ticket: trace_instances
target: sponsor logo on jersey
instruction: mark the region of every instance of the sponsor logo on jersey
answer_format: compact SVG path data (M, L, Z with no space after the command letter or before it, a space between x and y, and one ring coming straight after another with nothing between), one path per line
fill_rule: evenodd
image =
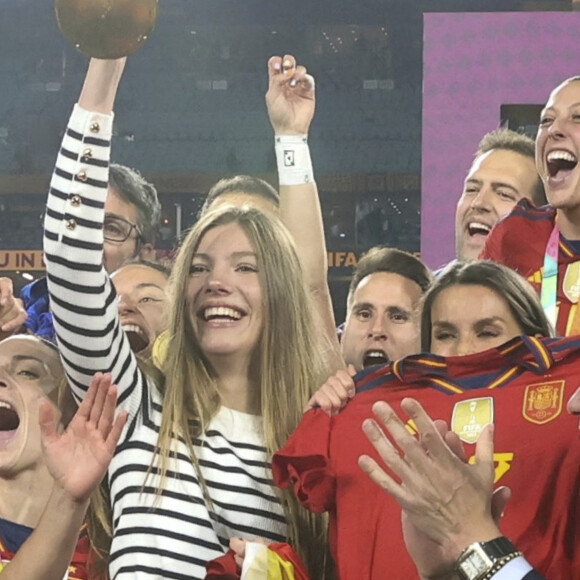
M451 421L451 430L455 432L460 438L464 442L471 444L476 443L485 426L493 422L494 418L493 397L483 397L481 398L469 399L456 403L453 409Z
M529 385L525 389L522 413L525 419L533 423L540 424L544 424L554 419L559 416L562 410L565 381L560 379L559 381L554 381Z
M565 273L562 285L563 292L569 301L574 304L578 303L580 296L580 261L569 264Z

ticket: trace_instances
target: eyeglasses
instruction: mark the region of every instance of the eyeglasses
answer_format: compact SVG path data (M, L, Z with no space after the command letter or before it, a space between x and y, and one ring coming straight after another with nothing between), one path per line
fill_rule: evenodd
M105 214L103 229L104 240L116 242L125 242L131 235L133 228L136 232L137 238L141 239L142 235L141 231L138 225L131 222L119 216L111 214Z

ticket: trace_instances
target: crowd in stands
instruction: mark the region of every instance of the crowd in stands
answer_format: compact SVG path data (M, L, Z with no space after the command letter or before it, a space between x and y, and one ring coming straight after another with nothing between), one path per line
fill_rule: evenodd
M344 321L336 320L328 285L325 231L308 139L316 107L315 80L291 54L268 59L266 105L280 188L248 175L220 180L209 192L198 219L182 240L170 270L155 262L155 245L162 219L157 190L136 170L114 162L113 109L128 59L90 61L81 92L63 134L46 202L43 235L46 275L15 296L9 280L0 279L0 577L31 580L177 579L320 580L452 580L567 580L580 578L580 448L577 429L580 406L580 77L563 80L548 97L535 141L506 129L484 135L457 200L456 255L435 274L413 254L384 245L371 248L352 272Z

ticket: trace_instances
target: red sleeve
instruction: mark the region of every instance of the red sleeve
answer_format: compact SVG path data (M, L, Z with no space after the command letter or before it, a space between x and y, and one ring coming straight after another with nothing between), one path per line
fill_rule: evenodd
M88 561L92 551L86 525L83 525L75 549L71 562L68 569L69 570L67 578L70 580L84 580L89 578L88 567Z
M224 555L207 562L206 567L206 571L207 573L204 580L239 580L240 576L240 569L235 562L234 551L230 549Z
M546 244L554 224L555 210L548 206L536 208L526 199L521 199L509 214L498 221L489 234L479 258L486 259L505 265L515 270L525 277L530 276L542 266Z
M296 498L306 507L313 512L319 513L327 511L334 506L335 484L335 479L333 471L330 466L329 447L332 418L319 408L307 412L297 428L288 440L285 446L274 455L272 462L272 469L274 481L282 490L292 485Z
M505 228L505 219L497 223L492 229L486 239L484 247L478 259L491 260L498 263L503 264L505 259L503 253L503 235Z
M537 209L525 198L519 201L509 213L501 218L495 225L486 239L484 247L478 258L489 260L512 267L519 264L519 257L514 257L512 253L518 256L521 251L526 251L527 244L522 244L519 235L512 235L521 228L527 229L528 223L527 215Z

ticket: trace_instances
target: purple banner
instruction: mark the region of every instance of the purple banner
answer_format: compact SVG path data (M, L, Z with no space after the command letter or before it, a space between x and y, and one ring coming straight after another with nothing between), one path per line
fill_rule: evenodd
M430 13L424 15L424 58L422 136L422 222L421 239L422 257L429 266L438 267L454 257L454 219L456 203L462 191L463 182L478 143L484 134L498 127L500 122L500 105L505 104L543 104L554 87L566 78L580 73L580 44L577 39L580 28L580 12L524 12L520 13Z

